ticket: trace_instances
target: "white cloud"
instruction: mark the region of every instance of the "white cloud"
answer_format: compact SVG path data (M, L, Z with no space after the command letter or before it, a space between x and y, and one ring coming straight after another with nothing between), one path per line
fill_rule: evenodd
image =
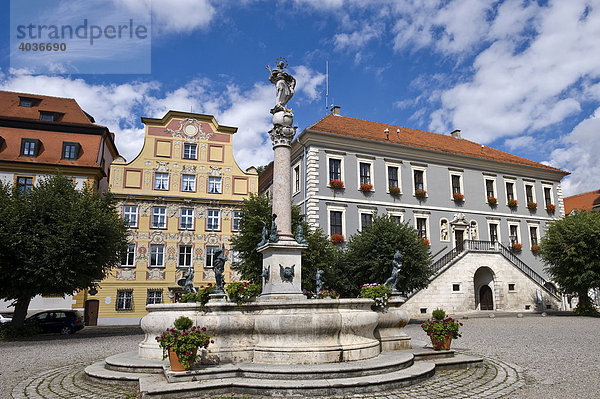
M368 24L363 26L361 30L358 30L351 33L342 33L334 35L335 50L357 50L362 48L370 41L379 37L382 33L380 26L378 29Z
M594 115L578 124L570 133L562 138L562 146L552 151L548 164L565 170L572 173L562 183L564 196L568 196L584 192L595 190L600 187L600 164L598 156L600 153L600 108L596 110Z
M511 138L504 141L504 145L512 151L517 151L517 150L521 151L529 149L534 149L537 144L535 138L532 136L520 136L518 137Z
M144 132L140 117L162 117L169 110L190 111L214 115L219 124L238 127L238 131L234 136L234 156L239 165L244 168L266 164L272 159L272 152L268 132L272 126L270 110L275 102L275 87L268 83L258 83L246 90L232 84L222 89L217 83L207 79L194 79L183 86L167 92L162 92L159 82L132 82L120 84L99 85L91 84L82 79L75 79L59 76L31 75L24 70L12 71L8 74L0 73L0 89L14 91L71 98L75 98L81 107L95 118L97 124L107 126L116 136L116 143L120 153L128 160L132 160L142 148ZM298 83L296 95L292 101L313 101L318 98L318 90L324 79L324 75L301 65L294 69Z

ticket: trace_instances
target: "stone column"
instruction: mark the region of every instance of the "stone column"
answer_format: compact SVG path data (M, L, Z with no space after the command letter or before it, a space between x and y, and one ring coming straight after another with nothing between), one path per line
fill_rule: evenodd
M277 215L276 219L280 240L293 240L291 224L291 182L290 155L291 151L290 144L285 140L278 140L276 145L274 141L274 158L273 181L273 199L272 212Z

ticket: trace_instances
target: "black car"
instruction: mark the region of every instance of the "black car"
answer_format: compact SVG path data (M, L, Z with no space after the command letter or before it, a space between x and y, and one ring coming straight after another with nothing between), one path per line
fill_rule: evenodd
M40 326L43 333L48 333L57 332L64 335L68 334L72 334L84 328L84 323L80 313L74 310L50 310L46 311L41 311L27 318L26 322L34 323Z

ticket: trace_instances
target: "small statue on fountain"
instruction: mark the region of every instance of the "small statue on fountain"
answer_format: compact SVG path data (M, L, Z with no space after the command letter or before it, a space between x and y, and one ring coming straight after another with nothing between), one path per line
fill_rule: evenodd
M273 243L277 243L279 241L279 237L275 220L276 220L277 216L276 214L272 214L272 217L271 230L269 238L269 242Z
M307 241L305 237L304 239L303 232L303 227L302 222L304 217L305 216L301 215L298 220L298 222L297 231L295 239L298 244L307 244Z
M397 285L399 281L401 276L400 272L402 267L402 255L398 249L395 254L392 263L393 268L392 269L392 273L390 277L386 281L383 285L390 287L393 291L397 291Z
M320 269L318 269L315 276L316 280L316 293L317 297L318 295L323 289L323 284L322 277L324 273L324 271Z
M213 264L215 276L216 284L214 294L224 294L223 288L225 283L223 274L224 272L224 267L227 260L227 256L225 254L225 248L223 243L222 248L217 249L213 254L213 260L214 258Z
M197 291L195 287L194 286L193 280L194 276L194 270L191 266L186 274L185 280L183 286L186 293L197 293Z
M262 229L261 240L257 246L257 248L258 248L264 245L268 242L269 242L269 234L267 230L266 223L263 221L261 221L262 225L263 225Z

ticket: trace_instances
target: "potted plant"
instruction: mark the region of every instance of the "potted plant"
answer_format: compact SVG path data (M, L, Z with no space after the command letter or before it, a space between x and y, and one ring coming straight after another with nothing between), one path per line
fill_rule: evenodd
M373 310L384 310L387 306L389 298L391 294L391 288L383 284L372 283L370 284L365 284L361 285L360 290L360 297L373 299L374 302L372 306Z
M453 201L457 203L463 202L465 197L464 196L462 193L454 193L453 196Z
M369 183L362 183L360 186L359 190L366 193L367 192L371 192L373 188L373 185Z
M487 199L488 203L491 207L495 207L497 204L497 198L492 196L488 196Z
M226 284L226 291L230 301L235 302L239 305L246 302L249 302L257 297L261 292L261 286L257 284L253 283L245 282L231 282Z
M553 204L548 204L547 203L546 208L547 213L552 214L554 214L555 210L556 210L556 206Z
M527 208L531 211L535 211L537 208L537 203L532 201L527 201Z
M203 308L209 300L210 296L214 291L216 287L212 283L208 283L207 286L200 286L196 294L192 293L187 293L182 296L179 301L183 303L188 302L198 302L201 306Z
M442 350L449 350L450 348L452 339L460 338L459 329L463 324L457 320L446 316L445 312L441 309L437 309L432 312L433 320L429 319L421 323L421 327L427 334L431 340L433 348L437 351Z
M517 242L513 242L512 244L511 242L511 247L512 251L516 253L520 253L522 250L522 244Z
M341 234L331 234L330 239L333 244L340 244L344 242L345 240L343 235Z
M429 239L420 237L422 238L419 238L420 244L425 247L428 248L430 247L430 243Z
M507 202L508 207L512 209L516 208L518 205L518 201L514 199L509 199Z
M392 196L396 197L400 195L400 188L397 186L390 186L389 188L389 192Z
M535 244L531 246L531 250L533 254L537 256L540 253L541 249L541 245L537 244Z
M329 183L330 187L334 189L335 190L339 190L344 188L344 182L341 180L332 179Z
M416 189L415 192L415 197L420 200L421 200L425 199L427 194L426 190L422 189Z
M193 366L198 357L197 352L199 348L207 348L210 343L214 343L210 336L206 334L206 327L199 328L195 326L190 318L182 316L174 321L174 328L166 330L161 336L157 336L156 339L163 350L163 361L168 355L172 371L181 371L190 370Z

